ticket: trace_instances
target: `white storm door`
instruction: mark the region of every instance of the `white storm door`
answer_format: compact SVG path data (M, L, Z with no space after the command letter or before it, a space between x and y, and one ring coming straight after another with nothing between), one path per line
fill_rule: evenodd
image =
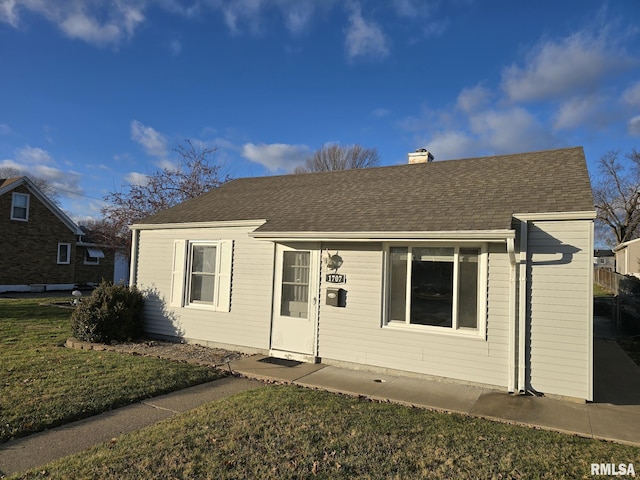
M318 296L319 254L316 246L306 245L300 248L293 248L282 245L277 245L276 254L276 269L274 295L274 307L271 338L271 350L309 355L315 355L315 340Z

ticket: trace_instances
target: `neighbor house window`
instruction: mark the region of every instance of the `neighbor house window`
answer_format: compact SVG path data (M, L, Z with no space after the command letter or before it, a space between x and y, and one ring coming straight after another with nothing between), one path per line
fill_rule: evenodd
M67 243L58 243L57 264L69 264L70 262L71 244Z
M27 221L29 214L29 204L30 196L27 194L25 194L14 192L12 198L11 219L14 220Z
M87 247L85 251L84 262L85 265L99 265L100 258L104 258L105 256L102 250L94 248Z
M483 278L486 269L486 254L483 247L451 246L389 246L388 254L387 325L399 325L418 326L433 330L481 333L484 327L486 290Z

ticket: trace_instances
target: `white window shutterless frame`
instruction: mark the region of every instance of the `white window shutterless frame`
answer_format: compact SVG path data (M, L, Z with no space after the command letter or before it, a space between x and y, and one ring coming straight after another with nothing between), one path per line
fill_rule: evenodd
M288 354L315 355L319 292L319 246L315 244L308 244L300 245L294 248L278 244L276 248L276 265L274 291L274 303L271 338L271 347L272 355L288 357Z

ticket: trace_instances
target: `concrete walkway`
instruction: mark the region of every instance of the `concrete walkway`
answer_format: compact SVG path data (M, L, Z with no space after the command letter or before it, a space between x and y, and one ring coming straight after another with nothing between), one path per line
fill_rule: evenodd
M254 388L265 388L264 384L250 379L290 383L300 386L367 397L373 399L445 411L457 412L477 417L536 427L593 438L640 445L640 369L621 349L615 342L596 340L594 345L595 367L595 403L582 404L541 397L510 395L504 392L472 386L334 367L325 365L284 361L256 355L231 362L233 372L249 378L228 377L217 381L183 390L108 412L104 414L0 445L0 477L43 465L58 458L84 450L128 432L134 431L205 403Z

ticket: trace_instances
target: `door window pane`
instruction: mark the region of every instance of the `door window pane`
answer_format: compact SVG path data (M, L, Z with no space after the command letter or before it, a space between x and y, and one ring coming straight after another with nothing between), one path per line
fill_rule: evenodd
M283 256L281 300L281 310L280 314L283 316L301 318L308 318L309 284L310 258L310 252L284 251Z

